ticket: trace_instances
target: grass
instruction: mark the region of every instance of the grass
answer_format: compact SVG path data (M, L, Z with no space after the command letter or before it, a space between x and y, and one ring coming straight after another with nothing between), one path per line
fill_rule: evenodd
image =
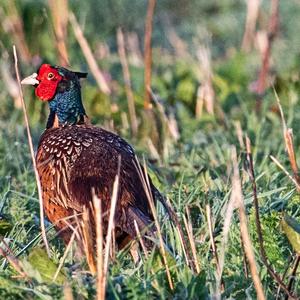
M269 156L274 156L291 175L292 171L285 147L281 121L273 89L267 89L262 97L260 109L257 109L256 96L247 89L256 78L260 65L259 54L254 50L246 55L240 52L237 43L243 24L240 13L236 13L230 0L212 7L196 1L195 6L203 8L201 22L206 24L204 30L188 25L184 16L175 31L185 37L188 54L181 56L167 46L160 27L163 20L158 12L164 12L168 15L190 14L192 25L197 18L190 6L183 11L158 3L154 17L152 81L152 88L155 99L151 114L143 110L143 68L131 58L137 54L127 48L128 68L139 128L137 135L132 135L124 80L116 42L116 30L121 26L106 18L103 22L104 28L100 39L95 28L95 13L88 7L82 9L93 21L84 28L87 40L105 77L113 89L110 97L98 90L96 81L91 77L82 82L84 103L94 124L114 129L134 145L141 161L146 158L148 171L157 188L169 199L184 229L186 241L190 238L195 245L195 254L199 263L199 273L188 266L177 228L171 223L162 206L158 204L156 210L163 237L173 251L173 255L168 254L165 261L157 249L146 255L138 248L140 259L135 265L127 249L117 252L114 260L109 262L106 295L106 299L203 299L214 297L242 299L257 297L241 241L239 213L235 206L229 226L227 246L223 244L224 225L227 221L226 214L233 190L232 178L233 174L232 150L235 146L247 222L259 276L267 299L273 299L278 290L278 284L269 274L259 250L259 239L257 231L252 183L249 176L246 150L244 144L246 134L251 141L264 246L268 262L279 275L287 285L296 251L290 244L281 225L285 214L300 221L300 198L294 184ZM50 223L46 222L51 258L43 250L40 228L38 195L21 111L16 107L4 78L0 84L0 248L10 253L9 257L0 256L0 299L94 299L97 294L97 279L90 274L85 258L79 256L74 244L68 252ZM273 47L273 69L274 85L282 104L287 126L294 129L294 149L299 162L300 139L298 135L300 121L299 96L299 69L298 50L292 47L284 65L283 60L286 47L298 43L294 28L289 21L299 9L287 4L281 11L283 35L276 38ZM49 40L47 7L29 2L25 5L16 2L24 22L28 48L49 60L57 60L55 49ZM195 113L198 86L202 81L197 57L195 36L210 48L212 55L212 83L215 93L215 114L211 115L204 110L197 120ZM47 108L38 101L30 90L25 90L25 99L27 103L34 145L37 144L46 122ZM68 54L74 70L87 70L83 54L69 28ZM212 248L208 222L211 222L217 255L224 258L221 286L218 281L218 263ZM44 10L44 15L38 20L41 28L38 34L39 43L34 43L32 30L37 24L30 21L30 12ZM140 32L141 18L129 18L122 28L126 43L128 30ZM96 42L108 43L111 53L100 59ZM178 127L179 136L176 140L168 129L172 115ZM3 41L3 49L10 52L12 40L5 32L0 31ZM292 289L295 296L300 293L299 275L297 271ZM84 24L82 15L74 9L74 3L70 0L70 10L74 10L80 25ZM22 71L26 75L36 67L22 63ZM119 14L122 18L127 2L123 6L118 2ZM22 277L13 262L18 264L26 275ZM5 64L12 65L12 60L3 55ZM207 217L207 205L211 209L211 221ZM280 290L278 298L283 299L286 295ZM167 278L166 263L170 271L170 279ZM62 269L56 274L63 257ZM10 14L4 5L4 15ZM266 12L265 1L262 9ZM212 41L207 32L213 35ZM235 27L238 34L233 34Z
M201 130L193 132L196 137L178 142L180 146L172 149L170 157L160 166L155 166L156 171L151 172L158 186L168 197L182 220L187 205L190 209L194 236L201 271L199 275L193 274L186 265L178 235L165 216L162 208L158 208L163 232L168 244L179 253L171 263L171 271L174 284L174 292L170 291L161 259L157 253L152 253L147 260L141 252L142 260L135 266L126 252L119 252L115 262L111 263L107 295L116 299L156 297L168 298L173 297L194 299L199 297L199 292L213 294L216 290L216 264L211 251L205 208L207 203L211 206L215 240L218 248L221 241L224 215L231 191L230 146L238 144L234 129L233 122L229 121L229 129L225 130L216 125L205 132ZM25 266L25 270L32 276L30 284L27 280L15 280L10 277L17 275L13 268L3 259L1 264L2 272L0 277L1 295L7 297L29 297L54 298L63 294L64 284L50 283L37 271L40 267L27 261L38 243L34 241L39 233L38 216L38 202L36 188L27 147L24 140L23 129L17 134L12 123L1 131L1 159L3 163L1 169L1 213L12 227L5 235L15 256L26 247L18 258ZM287 266L286 258L291 256L291 249L280 227L281 212L284 211L293 216L299 216L299 198L292 183L285 175L268 157L271 153L283 163L288 163L282 142L280 119L268 119L268 103L259 118L252 113L246 110L244 116L248 124L242 129L252 135L255 169L257 179L258 193L266 251L270 262L281 275ZM245 291L251 295L255 295L251 278L246 278L243 268L244 263L239 232L239 222L235 212L230 227L228 248L226 252L223 278L225 286L224 296L245 298ZM259 273L267 295L272 296L277 285L269 278L259 257L254 212L252 207L253 195L250 180L243 168L243 152L239 151L242 185L249 222L251 236L259 266ZM64 264L63 273L72 287L74 295L88 297L95 294L95 283L93 278L84 272L88 267L84 264L72 271L74 260L74 253L70 252ZM50 241L52 259L57 265L64 252L64 246L55 238ZM47 236L55 236L53 229Z

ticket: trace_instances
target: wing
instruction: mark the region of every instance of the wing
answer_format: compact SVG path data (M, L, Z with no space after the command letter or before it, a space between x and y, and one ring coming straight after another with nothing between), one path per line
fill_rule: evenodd
M118 161L120 156L121 162L120 169L118 214L120 218L126 213L126 209L130 206L139 210L146 216L151 216L150 210L146 194L143 187L141 179L137 171L134 150L128 143L118 136L112 133L99 128L93 127L93 131L89 130L90 127L76 127L80 132L81 138L86 141L86 148L77 159L71 171L69 184L68 187L72 198L81 203L85 203L91 199L91 190L94 189L99 198L105 203L105 210L109 208L113 185L118 168Z

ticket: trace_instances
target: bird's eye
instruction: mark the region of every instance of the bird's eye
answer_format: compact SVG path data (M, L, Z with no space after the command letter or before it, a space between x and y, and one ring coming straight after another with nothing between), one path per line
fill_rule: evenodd
M48 72L48 79L52 79L54 76L54 74L50 72L49 74Z

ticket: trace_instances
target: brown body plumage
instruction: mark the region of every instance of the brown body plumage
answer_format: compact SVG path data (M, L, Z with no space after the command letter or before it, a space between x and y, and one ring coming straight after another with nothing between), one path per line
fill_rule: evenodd
M139 174L133 149L128 143L118 136L101 128L85 125L67 126L47 129L41 137L37 153L37 164L42 186L44 206L47 217L59 229L64 240L68 241L72 232L69 225L76 221L72 216L76 214L80 216L83 211L83 207L89 208L92 200L92 190L94 190L102 205L104 227L105 229L108 218L113 185L118 168L118 162L120 156L120 177L118 199L115 215L116 236L119 246L129 236L133 239L136 235L136 230L134 226L135 219L141 231L152 223L152 217L146 194Z

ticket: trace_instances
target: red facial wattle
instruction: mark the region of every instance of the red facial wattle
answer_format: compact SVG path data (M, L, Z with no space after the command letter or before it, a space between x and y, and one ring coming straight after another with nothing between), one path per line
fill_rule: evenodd
M57 88L58 83L61 81L62 77L59 73L57 69L48 64L43 64L40 68L38 74L37 78L36 78L39 82L38 86L36 87L35 92L36 96L40 98L43 101L48 101L54 98Z

